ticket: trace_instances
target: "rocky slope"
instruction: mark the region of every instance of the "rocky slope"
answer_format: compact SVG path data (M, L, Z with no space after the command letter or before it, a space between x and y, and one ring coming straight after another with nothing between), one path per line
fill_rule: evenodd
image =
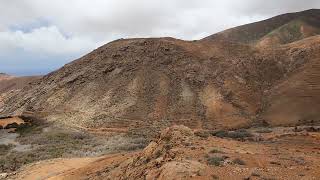
M56 122L72 126L77 126L93 128L114 128L151 130L150 127L167 126L173 124L182 124L192 128L214 129L219 128L237 128L255 125L292 125L308 123L320 123L320 98L319 86L320 38L318 34L320 10L312 10L299 13L282 15L268 20L231 29L198 41L184 41L171 38L123 39L106 44L83 57L66 65L60 69L47 75L5 100L5 104L0 109L1 115L14 115L32 112L37 116ZM267 39L277 39L279 36L280 40L272 41L271 47ZM306 29L312 29L311 33L302 33ZM300 33L288 33L298 29Z

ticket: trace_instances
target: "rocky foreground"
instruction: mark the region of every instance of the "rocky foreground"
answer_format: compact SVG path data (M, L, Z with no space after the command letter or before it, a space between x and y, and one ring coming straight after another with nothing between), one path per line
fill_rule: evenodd
M162 131L159 137L150 143L144 150L130 153L124 153L109 155L96 159L60 159L38 163L25 167L16 174L10 177L20 179L31 179L35 177L53 179L148 179L237 179L318 179L320 176L319 170L320 166L320 154L319 143L320 137L319 128L311 127L287 128L263 129L251 130L252 135L245 138L239 135L237 139L213 136L205 132L194 131L184 126L173 126ZM51 173L47 173L48 169L52 170ZM69 167L62 165L68 163Z

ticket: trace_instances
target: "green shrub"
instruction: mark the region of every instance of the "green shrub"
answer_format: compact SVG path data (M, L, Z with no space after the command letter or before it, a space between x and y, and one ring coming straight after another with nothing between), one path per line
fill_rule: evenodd
M209 157L207 160L208 164L211 165L218 166L222 166L223 163L225 159L224 157Z
M195 135L200 137L203 138L207 138L211 135L207 132L205 131L198 131L194 133Z
M259 133L269 133L274 132L270 129L259 129L261 130L257 130L254 132Z
M220 131L213 132L212 135L217 137L224 138L222 137L227 137L228 136L228 132L224 130L218 130Z
M247 130L241 129L240 130L232 131L227 131L223 130L215 132L211 135L222 138L227 137L225 138L239 139L243 139L248 137L252 137L253 135L249 132Z
M0 145L0 156L6 155L13 147L13 145L2 145L4 144Z

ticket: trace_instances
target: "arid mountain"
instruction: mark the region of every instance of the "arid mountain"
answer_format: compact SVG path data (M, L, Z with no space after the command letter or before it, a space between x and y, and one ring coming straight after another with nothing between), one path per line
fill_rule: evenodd
M214 129L219 128L237 128L255 125L293 125L320 122L320 38L319 34L320 16L320 10L311 10L303 12L283 15L263 21L230 29L198 41L184 41L171 38L123 39L106 44L83 57L66 65L60 69L45 76L26 87L20 92L6 98L5 103L0 109L1 115L15 115L27 112L52 121L68 125L89 128L105 128L132 129L139 128L145 131L152 130L147 127L166 126L173 124L182 124L192 128Z
M23 88L33 81L42 78L39 76L33 76L17 77L9 75L4 73L0 73L0 107L3 106L3 98L9 96L9 94L11 94L15 93Z

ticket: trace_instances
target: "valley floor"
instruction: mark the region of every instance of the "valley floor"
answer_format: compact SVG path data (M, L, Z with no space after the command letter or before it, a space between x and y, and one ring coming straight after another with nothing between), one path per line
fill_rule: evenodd
M275 128L268 128L250 129L246 131L231 132L218 132L196 131L183 126L173 126L162 131L161 136L153 141L142 151L135 151L105 155L98 158L69 158L49 160L25 166L9 177L13 179L57 179L271 179L320 179L320 138L319 127Z

